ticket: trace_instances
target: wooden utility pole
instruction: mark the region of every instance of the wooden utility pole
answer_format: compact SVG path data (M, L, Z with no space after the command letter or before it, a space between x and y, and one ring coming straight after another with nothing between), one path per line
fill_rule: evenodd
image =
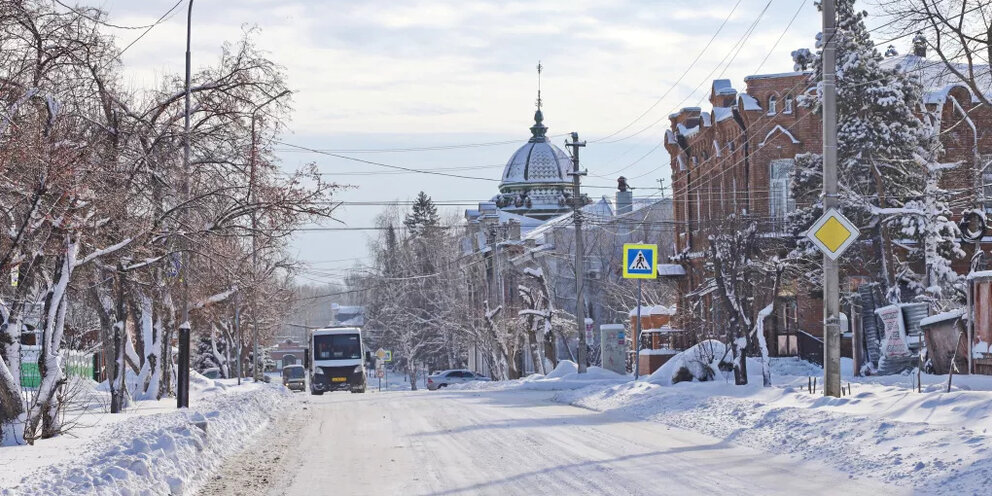
M585 141L578 141L578 132L571 132L571 142L566 142L566 146L572 149L571 157L574 169L569 173L573 178L572 199L572 204L575 235L575 263L576 297L575 313L578 336L578 373L585 373L587 365L587 346L585 334L584 299L584 250L582 230L580 178L587 173L579 170L579 148L587 146Z

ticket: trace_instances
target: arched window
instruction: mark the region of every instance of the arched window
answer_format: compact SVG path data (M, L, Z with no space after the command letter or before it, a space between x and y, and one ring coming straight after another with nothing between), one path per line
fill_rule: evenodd
M787 95L785 98L783 113L788 114L792 114L793 112L794 100L792 95Z
M768 115L775 115L777 112L777 97L773 95L768 98Z

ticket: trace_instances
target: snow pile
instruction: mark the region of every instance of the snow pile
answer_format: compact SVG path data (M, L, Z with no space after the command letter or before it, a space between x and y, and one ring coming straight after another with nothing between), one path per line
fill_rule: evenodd
M578 373L578 368L576 363L568 360L563 360L545 377L549 379L561 378L565 376Z
M243 447L244 443L265 426L289 400L290 393L279 385L253 384L233 387L207 380L212 384L205 385L193 380L194 397L190 409L175 410L175 399L141 402L128 413L116 415L99 427L83 434L90 434L74 447L49 458L48 465L23 473L20 483L0 490L2 496L28 496L58 494L87 495L169 495L192 494L224 458ZM0 464L17 467L21 455L31 455L31 450L44 449L45 443L58 443L61 439L42 441L38 446L19 446L0 450ZM100 413L82 421L98 422L109 414ZM161 408L163 403L167 403L172 409ZM148 407L153 413L141 412Z
M592 386L606 386L619 384L630 381L631 377L618 374L612 371L595 366L588 367L586 373L579 374L577 366L573 361L563 360L546 376L539 374L533 374L522 379L510 381L474 382L449 386L445 389L451 390L527 390L548 391L571 390Z
M679 382L690 381L710 381L719 376L721 366L733 368L732 358L724 343L714 340L705 340L676 355L648 377L647 381L659 385L671 385Z
M955 390L945 394L947 376L923 376L923 393L917 393L913 385L916 376L896 376L861 378L850 377L851 364L846 364L845 388L850 380L854 394L838 399L807 393L807 371L822 376L822 369L796 359L774 358L770 361L775 387L762 387L760 368L749 367L750 385L734 386L731 373L708 382L686 382L667 386L642 382L558 392L555 400L600 411L609 411L695 431L773 454L788 454L829 465L849 473L853 477L864 477L914 488L922 494L987 494L992 475L992 376L955 376ZM790 370L800 375L787 375Z

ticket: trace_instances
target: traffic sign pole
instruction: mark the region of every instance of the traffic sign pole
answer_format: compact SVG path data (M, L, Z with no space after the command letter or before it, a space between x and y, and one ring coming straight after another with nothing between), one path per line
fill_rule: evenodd
M658 246L651 244L623 244L623 278L638 280L636 323L633 336L635 356L633 362L635 380L639 379L640 343L642 331L642 316L641 311L643 303L642 290L643 279L657 279Z
M637 321L635 337L635 355L634 364L635 380L639 379L639 363L640 341L642 330L641 316L642 298L642 287L643 279L638 278L638 283L637 315Z

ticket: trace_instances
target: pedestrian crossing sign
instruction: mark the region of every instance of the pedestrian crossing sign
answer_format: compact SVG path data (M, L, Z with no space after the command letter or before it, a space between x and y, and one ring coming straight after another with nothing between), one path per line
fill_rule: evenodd
M658 252L657 245L651 244L623 244L623 278L646 279L653 279L657 277L656 267L657 267Z

